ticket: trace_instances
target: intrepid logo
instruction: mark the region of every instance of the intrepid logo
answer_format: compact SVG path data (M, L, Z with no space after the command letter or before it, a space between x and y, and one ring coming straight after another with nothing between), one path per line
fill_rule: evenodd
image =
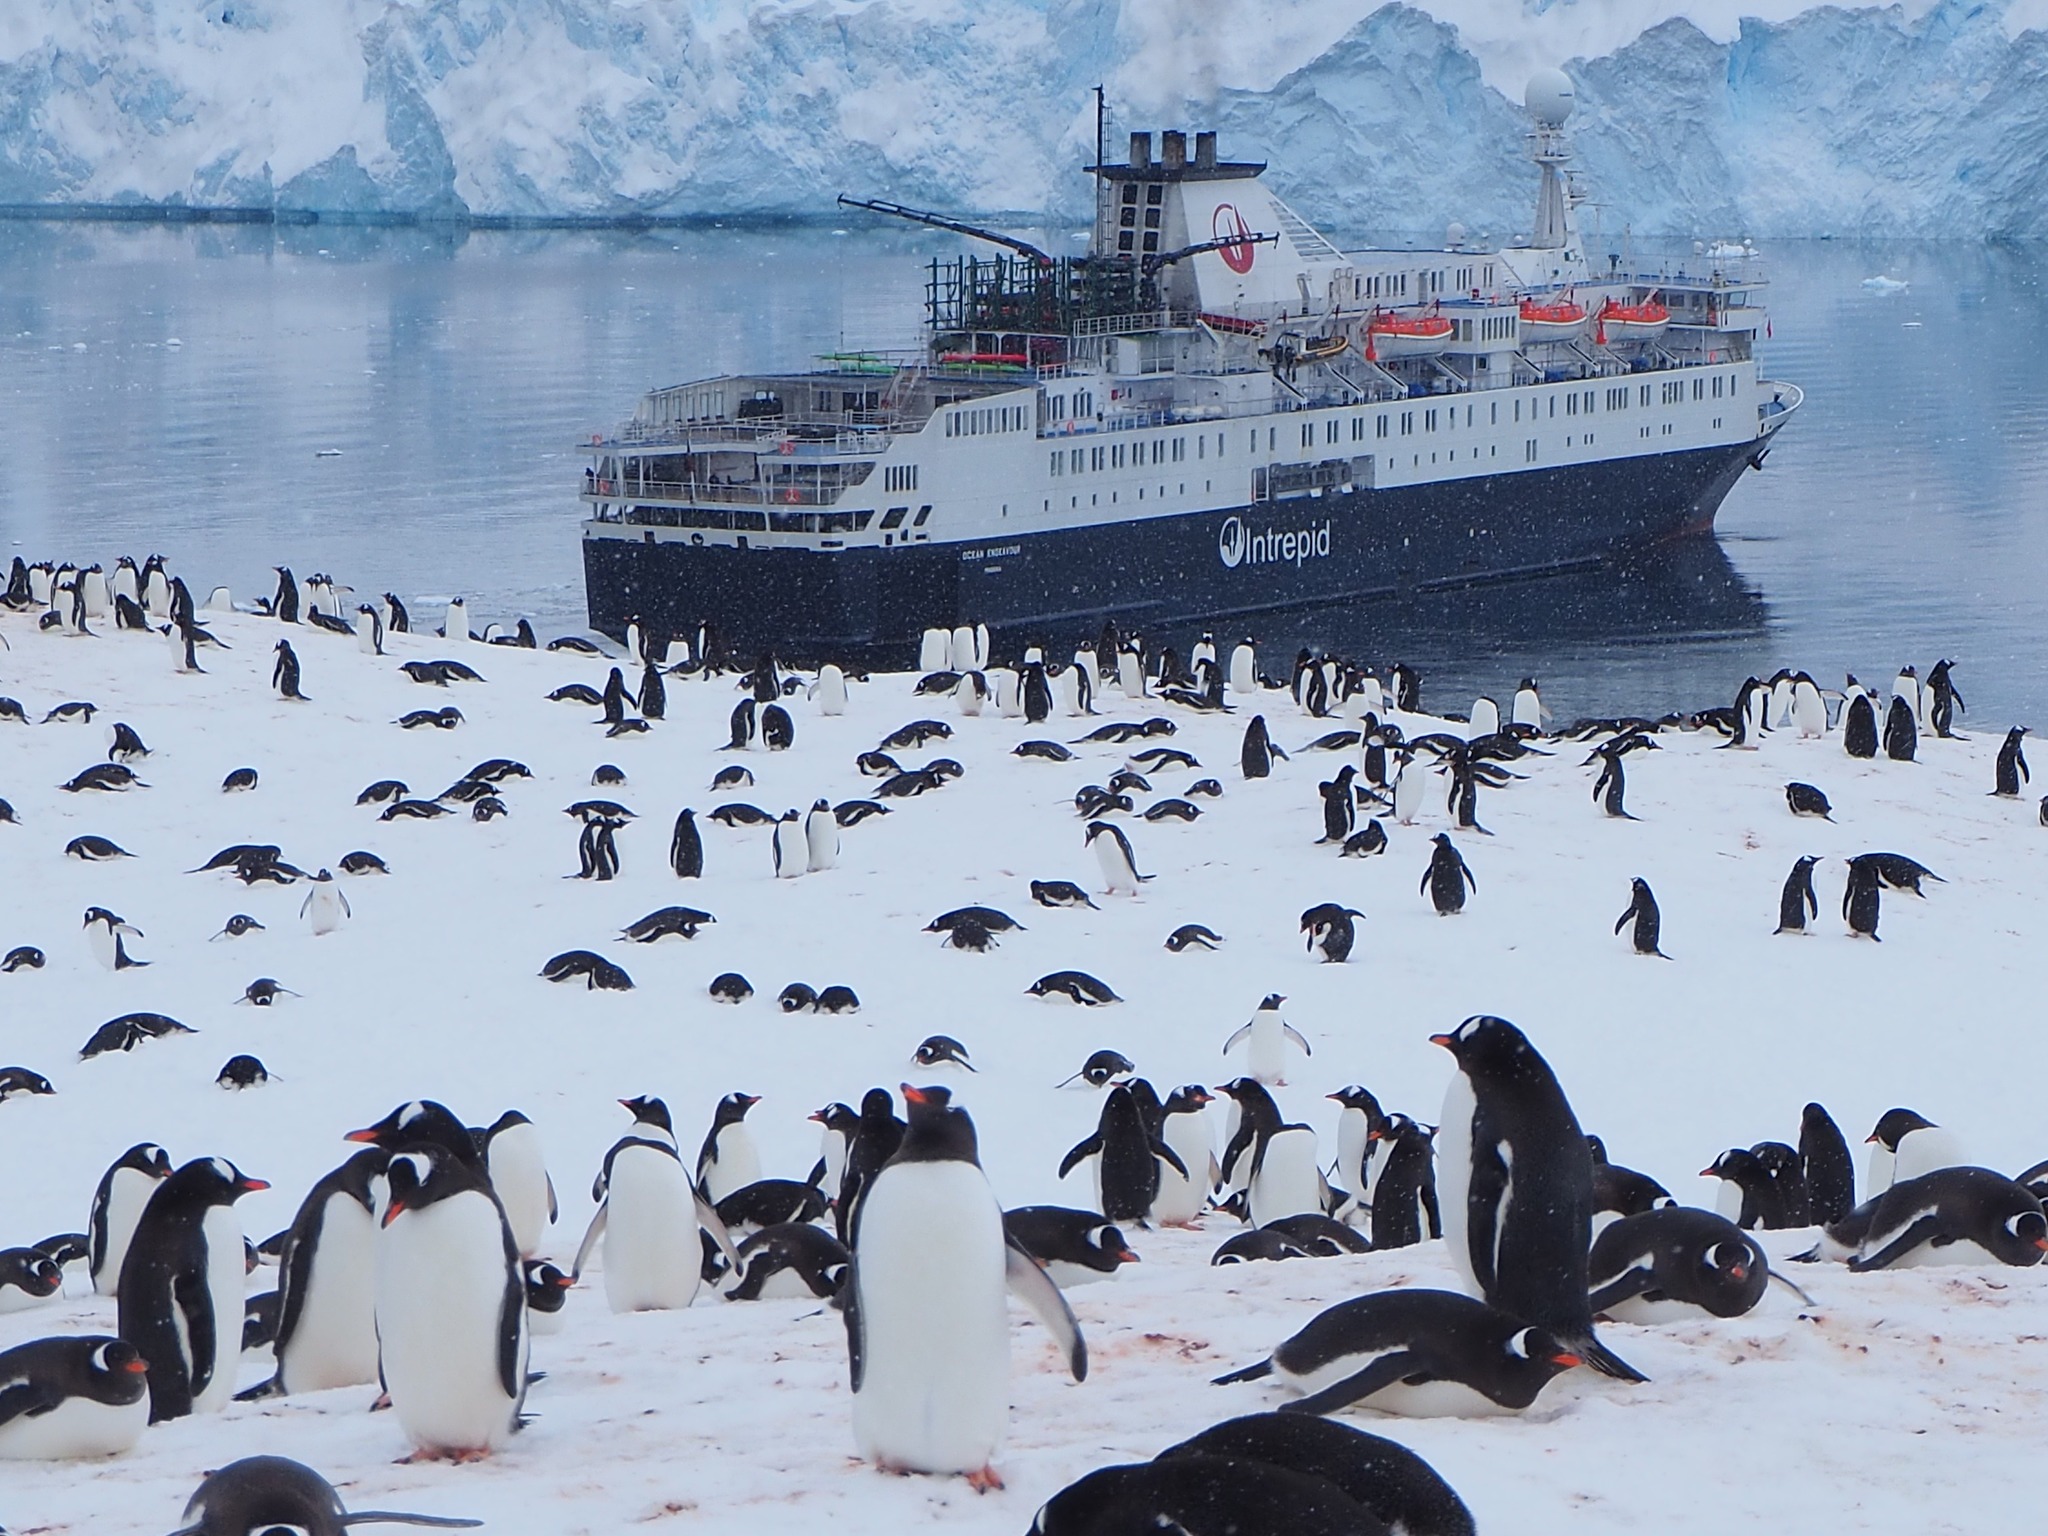
M1239 211L1230 202L1217 205L1212 218L1212 238L1233 242L1220 247L1217 253L1232 271L1241 275L1249 272L1253 265L1257 246L1248 240L1251 232Z
M1291 563L1298 568L1308 560L1328 558L1331 550L1331 522L1284 532L1269 529L1253 533L1238 516L1232 515L1225 520L1219 532L1218 547L1220 562L1227 568L1272 563Z

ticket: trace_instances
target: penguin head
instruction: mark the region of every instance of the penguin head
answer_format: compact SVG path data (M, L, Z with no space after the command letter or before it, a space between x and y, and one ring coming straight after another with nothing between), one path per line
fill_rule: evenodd
M1881 1116L1872 1132L1866 1139L1866 1143L1881 1143L1887 1151L1896 1153L1899 1145L1906 1135L1918 1130L1934 1128L1934 1124L1911 1109L1896 1106Z
M617 1101L632 1114L637 1124L650 1125L672 1134L673 1128L669 1110L664 1101L657 1097L641 1095L631 1099L622 1099Z
M1119 1228L1111 1223L1090 1230L1087 1236L1087 1244L1098 1251L1116 1267L1126 1263L1141 1262L1140 1255L1130 1248Z
M840 1102L834 1102L810 1114L809 1119L843 1135L849 1135L857 1125L859 1116L850 1106Z
M976 1070L968 1059L966 1048L958 1041L946 1035L935 1035L926 1039L917 1047L913 1059L918 1066L932 1067L944 1064L958 1065L970 1071Z
M1768 1182L1768 1172L1753 1151L1736 1147L1722 1153L1706 1168L1701 1170L1700 1177L1716 1177L1744 1186Z
M1370 1126L1377 1127L1385 1123L1386 1117L1376 1096L1361 1085L1346 1085L1336 1092L1326 1095L1329 1100L1339 1103L1344 1108L1358 1110L1366 1114Z
M899 1086L905 1101L907 1126L897 1159L905 1162L953 1160L978 1164L978 1146L975 1128L967 1113L951 1104L951 1090L942 1086L915 1086L905 1083Z
M1201 1110L1213 1100L1213 1095L1200 1084L1189 1084L1176 1089L1168 1098L1163 1107L1164 1114L1188 1113Z
M94 1375L108 1378L114 1382L134 1385L134 1395L129 1401L138 1400L146 1389L145 1376L147 1365L132 1344L120 1339L110 1339L95 1347L88 1357L88 1368Z
M1512 1023L1496 1016L1476 1015L1467 1018L1455 1031L1430 1037L1431 1042L1450 1051L1461 1069L1469 1073L1478 1072L1512 1074L1536 1054L1523 1033ZM1448 847L1448 836L1439 833L1438 841Z
M385 1169L389 1196L380 1224L387 1227L403 1214L422 1210L450 1196L477 1188L477 1181L457 1160L439 1146L422 1146L393 1155Z
M1504 1352L1513 1359L1544 1369L1546 1377L1583 1364L1581 1357L1567 1350L1556 1338L1543 1328L1529 1325L1508 1336L1503 1345Z
M1702 1266L1720 1277L1739 1283L1746 1280L1758 1261L1758 1256L1749 1243L1742 1240L1726 1240L1708 1247L1702 1258Z
M2001 1244L2020 1256L2007 1258L2006 1262L2018 1265L2028 1265L2040 1262L2040 1255L2048 1250L2048 1217L2036 1209L2020 1209L2002 1221L2001 1229L2009 1243Z
M1057 1086L1065 1087L1078 1079L1093 1087L1102 1087L1119 1077L1135 1072L1135 1064L1116 1050L1103 1049L1090 1054L1081 1069Z
M206 1205L231 1205L246 1194L269 1189L270 1185L265 1181L247 1176L227 1159L213 1157L197 1159L184 1165L172 1177L180 1181L188 1192L195 1193Z
M859 1114L863 1121L874 1122L894 1118L894 1100L887 1089L875 1086L864 1094Z
M719 1102L715 1112L715 1124L720 1126L741 1122L754 1105L760 1102L760 1096L741 1092L733 1092L723 1097Z

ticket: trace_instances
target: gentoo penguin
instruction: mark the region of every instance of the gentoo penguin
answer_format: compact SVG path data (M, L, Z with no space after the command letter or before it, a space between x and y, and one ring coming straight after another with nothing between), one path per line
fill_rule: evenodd
M1324 833L1319 842L1342 845L1351 834L1356 824L1356 799L1352 785L1358 769L1347 763L1332 780L1322 782L1317 786L1322 799Z
M284 700L305 701L307 697L302 693L300 665L289 640L280 639L274 648L274 662L272 684Z
M921 674L946 669L951 653L951 629L934 627L922 630L918 666Z
M1866 1141L1869 1145L1865 1187L1869 1196L1876 1196L1891 1186L1945 1167L1968 1165L1969 1161L1957 1136L1908 1108L1897 1107L1882 1114Z
M1939 738L1951 738L1955 712L1959 710L1966 712L1964 702L1952 679L1952 663L1945 659L1936 664L1929 673L1925 693L1927 701L1927 722Z
M685 807L678 815L672 835L669 854L670 864L677 877L686 879L701 878L703 874L703 847L692 809Z
M821 1126L819 1159L812 1169L808 1182L832 1195L839 1190L852 1137L859 1124L859 1114L846 1104L836 1101L809 1115L808 1119Z
M480 1145L463 1122L444 1105L430 1100L415 1100L399 1106L376 1124L346 1133L343 1139L352 1143L382 1147L389 1152L412 1150L421 1146L437 1147L472 1167L485 1182L489 1179Z
M1808 674L1800 671L1793 676L1793 713L1801 739L1819 739L1825 735L1827 728L1827 706L1818 686Z
M1250 1167L1246 1185L1247 1210L1252 1226L1263 1228L1291 1216L1306 1214L1322 1215L1328 1210L1328 1187L1320 1169L1315 1131L1305 1124L1282 1122L1257 1137L1249 1155Z
M703 1257L698 1228L710 1231L729 1261L737 1261L736 1249L714 1209L692 1185L669 1132L666 1107L658 1098L620 1102L637 1116L635 1128L608 1151L592 1193L599 1205L578 1252L574 1271L579 1274L600 1237L604 1245L603 1271L608 1304L613 1312L660 1310L688 1307L699 1291Z
M361 1525L389 1524L462 1529L482 1525L480 1520L383 1511L347 1511L335 1489L320 1474L297 1462L274 1455L245 1458L208 1473L184 1509L182 1526L171 1536L274 1536L281 1531L310 1536L342 1536L346 1529Z
M1392 1530L1406 1536L1477 1536L1472 1515L1455 1491L1418 1455L1393 1441L1357 1429L1341 1420L1296 1413L1263 1413L1227 1420L1160 1452L1153 1465L1170 1472L1172 1463L1184 1457L1224 1458L1240 1467L1248 1463L1330 1482ZM1240 1531L1258 1528L1257 1516L1238 1525ZM1277 1529L1294 1530L1293 1526L1281 1522Z
M242 1396L304 1393L378 1381L379 1354L376 1321L377 1187L391 1155L379 1147L367 1147L315 1183L300 1206L287 1235L279 1273L280 1310L274 1350L277 1366L274 1379Z
M1074 1380L1086 1379L1086 1346L1059 1290L1039 1266L1005 1239L1000 1208L980 1167L974 1126L945 1088L903 1085L909 1123L899 1150L868 1187L854 1220L853 1271L844 1291L855 1439L861 1454L886 1471L966 1474L977 1489L1002 1486L990 1463L1003 1437L1008 1413L1008 1326L1005 1287L1014 1288L1058 1341Z
M1189 1454L1143 1463L1098 1467L1058 1492L1037 1511L1028 1536L1098 1536L1126 1532L1285 1532L1289 1536L1345 1536L1386 1531L1389 1527L1327 1478L1264 1463L1225 1456Z
M1241 1193L1250 1181L1253 1154L1259 1141L1283 1124L1283 1117L1269 1092L1254 1079L1246 1076L1221 1086L1218 1090L1232 1101L1225 1131L1225 1147L1220 1159L1217 1186L1231 1194Z
M1137 872L1134 852L1127 836L1121 829L1106 821L1097 820L1087 823L1083 843L1095 850L1107 894L1137 896L1140 884L1154 877Z
M959 625L950 630L946 664L947 669L960 674L974 669L976 665L974 631L971 626Z
M102 1335L43 1338L0 1353L0 1460L75 1460L122 1454L133 1447L149 1423L147 1367L134 1347L123 1340Z
M1450 1051L1457 1066L1446 1092L1439 1133L1437 1180L1447 1248L1472 1293L1548 1329L1603 1373L1630 1381L1644 1378L1594 1338L1584 1261L1591 1241L1592 1158L1582 1130L1550 1066L1513 1023L1479 1014L1431 1041Z
M1416 763L1413 752L1403 749L1395 754L1396 769L1393 785L1393 813L1398 824L1405 826L1412 825L1424 806L1426 785L1425 771Z
M1626 779L1622 751L1602 748L1595 751L1602 760L1602 767L1593 787L1592 796L1609 818L1637 820L1625 807Z
M1515 726L1527 728L1540 734L1550 712L1542 703L1536 680L1524 677L1519 685L1512 704L1511 721Z
M470 627L466 599L457 596L447 604L442 631L444 638L465 641L473 638Z
M794 738L793 718L781 704L769 704L762 709L760 717L760 734L763 747L770 752L786 751L793 746Z
M1241 746L1240 757L1241 775L1248 780L1270 777L1275 757L1285 760L1287 755L1272 742L1263 714L1254 716L1247 726Z
M1621 1218L1607 1225L1595 1240L1588 1259L1592 1309L1619 1322L1654 1324L1696 1321L1701 1313L1728 1319L1746 1314L1760 1302L1771 1278L1767 1257L1757 1242L1721 1216L1708 1211L1671 1206Z
M1385 1147L1372 1178L1370 1212L1373 1247L1391 1249L1413 1245L1443 1236L1444 1227L1436 1183L1434 1142L1431 1130L1407 1116L1395 1113L1373 1135Z
M1016 1207L1002 1215L1006 1239L1039 1264L1062 1291L1076 1285L1092 1283L1113 1277L1124 1263L1140 1262L1140 1256L1130 1248L1120 1229L1097 1212L1054 1206Z
M1234 648L1230 656L1228 679L1230 691L1248 696L1257 692L1258 684L1255 645L1248 637Z
M1778 1230L1790 1224L1782 1218L1776 1197L1771 1187L1770 1174L1752 1150L1733 1147L1722 1153L1700 1173L1701 1177L1713 1177L1722 1181L1716 1197L1716 1206L1720 1214L1744 1230L1764 1226Z
M1215 1379L1221 1385L1275 1376L1305 1397L1287 1406L1296 1413L1325 1414L1356 1404L1411 1417L1486 1415L1525 1410L1555 1375L1586 1362L1555 1334L1471 1297L1440 1290L1403 1288L1359 1297L1326 1309L1261 1362Z
M807 872L808 855L803 825L796 810L791 808L776 823L770 836L774 875L779 879L798 878Z
M1808 1193L1810 1218L1824 1226L1844 1218L1855 1206L1853 1162L1844 1136L1823 1105L1812 1101L1803 1108L1798 1146L1799 1157Z
M1354 919L1363 917L1364 913L1333 903L1323 903L1304 912L1300 920L1300 931L1307 935L1306 948L1312 952L1319 950L1324 963L1345 963L1355 948L1357 928Z
M1116 675L1119 688L1127 699L1144 699L1147 695L1142 643L1134 638L1119 646L1116 656Z
M1028 724L1036 724L1050 718L1053 707L1052 693L1043 662L1032 662L1023 668L1021 677L1020 700L1024 718Z
M337 931L352 917L352 909L330 870L322 868L312 878L313 883L301 907L300 915L312 935L318 936Z
M1881 882L1877 867L1865 857L1848 860L1849 871L1842 902L1843 917L1852 933L1881 943L1877 930L1881 911Z
M1199 1085L1186 1085L1172 1092L1161 1107L1159 1141L1179 1158L1182 1168L1178 1170L1162 1160L1159 1164L1159 1185L1147 1218L1155 1225L1189 1226L1204 1208L1218 1178L1218 1166L1206 1107L1213 1097Z
M2048 1224L2040 1202L2027 1187L1992 1170L1971 1166L1947 1167L1898 1184L1857 1206L1848 1216L1824 1229L1822 1242L1807 1256L1844 1259L1854 1271L1953 1264L2002 1264L2025 1268L2040 1263L2048 1249Z
M828 799L819 797L805 818L803 827L806 847L806 872L817 872L832 869L836 864L840 848L838 823Z
M820 714L826 716L840 716L846 712L848 697L844 671L835 663L827 662L821 666L816 680L811 690L811 696L818 706Z
M1432 839L1433 849L1430 862L1422 878L1419 889L1428 893L1439 916L1459 914L1463 909L1468 885L1476 891L1477 882L1447 833L1439 833Z
M1376 1096L1362 1086L1353 1084L1325 1096L1340 1106L1337 1130L1338 1152L1332 1175L1337 1185L1349 1194L1360 1209L1369 1209L1372 1184L1378 1170L1375 1165L1381 1145L1373 1133L1386 1127L1386 1116Z
M1894 696L1888 711L1883 733L1883 747L1887 758L1893 761L1911 762L1915 759L1917 748L1917 726L1913 707L1904 696Z
M151 1423L222 1409L233 1396L244 1308L245 1240L232 1206L242 1195L270 1187L219 1158L201 1158L185 1164L157 1187L138 1221L122 1265L118 1296L119 1335L137 1348L148 1363Z
M724 1291L725 1300L742 1301L776 1298L828 1298L839 1294L851 1259L843 1245L820 1228L804 1221L765 1226L740 1242L737 1282Z
M1470 712L1467 739L1474 739L1495 734L1500 730L1500 715L1497 703L1491 697L1481 696L1475 700Z
M41 1304L57 1294L62 1286L61 1265L37 1248L15 1247L0 1249L0 1314L25 1310Z
M375 1315L382 1378L397 1418L419 1457L471 1459L501 1448L518 1428L527 1382L528 1344L524 1276L501 1205L475 1167L435 1147L425 1146L391 1155L386 1176L389 1192L375 1254Z
M1877 754L1879 744L1875 708L1868 694L1858 687L1849 696L1843 712L1843 736L1845 752L1852 758L1873 759Z
M1995 785L1992 795L2017 799L2023 782L2030 780L2030 772L2023 753L2022 740L2029 728L2025 726L2014 726L2009 731L1998 753L1995 768Z
M355 629L359 650L366 656L383 656L384 622L376 606L366 603L358 605Z
M89 1220L89 1271L96 1294L111 1296L118 1294L120 1273L137 1224L155 1189L172 1174L172 1165L166 1149L150 1142L129 1147L104 1173L93 1196Z
M1785 793L1788 809L1795 815L1816 817L1831 821L1831 804L1824 792L1815 786L1797 781L1785 784Z
M1267 994L1251 1018L1226 1040L1222 1051L1226 1055L1240 1043L1247 1043L1246 1073L1261 1083L1270 1086L1285 1086L1286 1048L1290 1041L1301 1049L1305 1056L1312 1056L1312 1050L1305 1038L1281 1018L1279 1010L1285 999L1281 994Z
M539 1133L527 1116L518 1110L507 1110L482 1134L483 1156L491 1188L502 1204L521 1259L534 1257L559 1213L555 1190L547 1170Z
M1118 1084L1105 1097L1096 1130L1068 1151L1057 1169L1062 1180L1083 1161L1093 1159L1098 1208L1109 1221L1145 1221L1157 1196L1162 1175L1169 1169L1188 1179L1191 1173L1181 1156L1162 1142L1156 1129L1148 1123L1130 1085Z
M736 1092L725 1095L718 1103L697 1160L695 1178L697 1186L714 1206L732 1193L762 1178L759 1152L745 1121L747 1114L760 1100L758 1095Z
M85 910L82 926L89 945L96 959L108 970L116 971L147 966L149 962L136 959L126 953L124 936L143 936L141 931L104 907L93 906Z
M905 1130L904 1122L895 1115L893 1099L886 1089L876 1087L865 1093L854 1129L849 1140L843 1169L834 1204L834 1218L842 1244L849 1241L853 1216L869 1182L898 1150Z
M1661 915L1655 898L1648 883L1639 876L1632 880L1631 904L1614 923L1614 932L1618 935L1624 926L1633 922L1631 940L1634 953L1668 959L1659 946L1661 927Z

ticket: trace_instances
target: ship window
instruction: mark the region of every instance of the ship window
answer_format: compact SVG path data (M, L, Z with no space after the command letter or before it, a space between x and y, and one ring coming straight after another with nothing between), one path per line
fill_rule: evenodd
M1218 457L1224 456L1225 447L1224 440L1224 434L1219 430L1218 437Z
M1080 448L1070 450L1070 471L1077 474L1083 470L1083 456L1084 450Z
M1050 472L1053 477L1059 477L1063 472L1063 461L1064 457L1062 453L1056 451L1051 455L1050 464Z
M1465 424L1469 429L1473 424L1473 417L1474 407L1468 403L1466 410L1466 419Z
M1414 413L1410 411L1403 411L1400 417L1400 435L1410 435L1414 429Z
M1147 202L1152 205L1159 205L1163 199L1163 184L1156 183L1147 186Z
M1112 445L1111 454L1111 467L1117 469L1124 468L1125 453L1123 444Z
M1578 399L1576 393L1567 397L1567 415L1575 415L1578 413Z
M1134 241L1132 232L1125 230L1118 235L1118 251L1127 253L1133 250Z
M1377 438L1384 439L1389 435L1389 416L1385 413L1381 413L1377 416L1375 434Z
M1696 401L1704 399L1704 380L1696 377L1692 382L1692 398Z
M931 505L925 504L920 507L912 521L913 528L923 527L929 518L932 511Z
M1172 443L1171 462L1184 462L1185 441L1184 437L1176 437Z
M887 530L897 529L901 526L909 512L908 506L895 506L887 509L883 515L881 523L882 529Z
M1145 227L1149 230L1155 230L1160 227L1161 209L1154 207L1147 210L1145 216Z
M1156 465L1165 462L1166 443L1164 439L1153 440L1151 447L1151 462Z
M1534 463L1537 458L1537 439L1528 439L1525 444L1525 462Z
M1122 202L1126 204L1135 204L1138 196L1138 186L1134 183L1127 183L1122 190Z
M1273 427L1269 427L1268 436L1268 452L1273 451L1277 445L1277 428ZM1253 451L1256 451L1255 444Z
M1149 231L1143 235L1142 247L1145 252L1156 252L1159 248L1159 234L1155 231Z
M1303 423L1300 433L1302 447L1311 447L1313 443L1314 423Z
M1650 385L1644 384L1639 387L1639 405L1646 407L1650 405Z
M1718 399L1722 397L1723 391L1723 381L1722 377L1718 375L1714 377L1712 385L1712 397Z
M1360 416L1351 419L1350 428L1350 437L1353 442L1363 441L1364 435L1364 418Z
M1497 424L1498 420L1498 401L1490 402L1490 424Z
M1127 229L1135 228L1137 220L1137 209L1133 206L1127 205L1121 211L1121 226Z
M1325 443L1334 445L1338 440L1339 422L1334 418L1326 421L1325 434Z
M1522 402L1518 398L1514 403L1514 419L1517 423L1521 420Z
M1439 412L1435 409L1428 409L1425 414L1425 430L1437 430L1439 422Z
M1104 468L1104 449L1100 446L1094 446L1089 451L1090 459L1089 466L1090 470L1098 472Z
M1198 460L1206 457L1206 434L1198 434L1196 441L1197 442Z

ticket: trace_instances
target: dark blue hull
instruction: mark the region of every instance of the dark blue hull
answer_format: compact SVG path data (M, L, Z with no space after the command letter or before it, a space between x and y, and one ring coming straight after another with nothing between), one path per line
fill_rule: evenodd
M877 666L910 665L925 628L986 623L1000 643L1067 645L1114 619L1122 629L1158 636L1194 626L1241 629L1265 615L1442 592L1582 571L1686 535L1707 533L1722 501L1764 445L1754 443L1410 487L1294 497L1239 508L1007 536L997 541L827 551L722 547L646 537L631 525L588 528L583 546L591 627L617 637L636 614L650 633L693 634L708 621L722 644L741 657L768 650L796 664L834 658Z

